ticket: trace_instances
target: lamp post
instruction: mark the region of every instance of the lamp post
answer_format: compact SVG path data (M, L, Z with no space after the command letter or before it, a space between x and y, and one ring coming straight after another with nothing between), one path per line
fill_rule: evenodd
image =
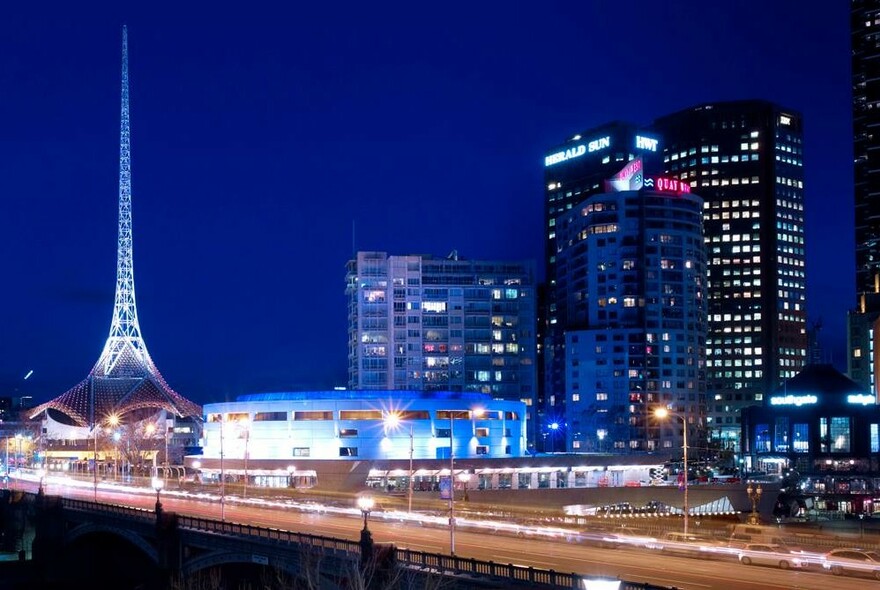
M450 441L449 488L448 506L449 512L450 546L450 554L455 555L455 528L454 505L454 424L455 410L449 410L449 416L450 424L449 435Z
M220 436L220 499L221 521L225 521L225 482L224 459L224 427L225 423L223 419L223 415L221 413L219 422Z
M39 479L38 496L42 497L44 494L44 480L46 476L46 468L42 468L38 471Z
M747 495L751 502L752 509L749 518L749 524L755 525L759 524L759 518L757 510L757 505L763 491L759 483L754 489L751 483L748 483L746 490Z
M293 465L289 465L287 468L288 478L288 487L291 488L295 487L294 484L294 474L297 468Z
M162 488L163 490L164 483L163 479L159 477L152 477L152 486L156 493L156 497L155 512L158 518L161 516L163 509L160 499L160 495Z
M374 499L370 496L360 496L357 500L357 504L363 515L363 528L361 531L360 546L361 544L361 563L363 567L371 561L373 545L371 533L368 529L368 517L374 505Z
M414 484L413 479L413 464L414 442L414 435L413 426L411 423L409 435L410 439L409 456L409 469L408 492L408 512L412 513L412 506L413 488Z
M654 411L654 414L657 418L664 419L670 416L678 418L682 420L683 428L683 469L684 473L683 482L683 490L684 494L683 509L684 516L683 525L683 531L686 536L688 532L689 516L688 491L688 481L689 477L688 470L688 444L687 440L688 428L687 420L685 416L671 411L666 408L659 408Z
M558 432L560 426L558 422L554 422L549 425L550 430L551 444L551 453L554 453L556 445L555 443Z

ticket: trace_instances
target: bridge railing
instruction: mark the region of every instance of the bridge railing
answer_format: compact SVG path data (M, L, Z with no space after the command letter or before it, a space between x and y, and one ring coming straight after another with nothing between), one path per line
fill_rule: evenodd
M62 506L66 509L85 511L95 511L107 514L116 515L141 521L154 521L156 517L153 510L109 504L98 503L91 501L61 497Z
M344 539L307 534L272 528L188 516L178 514L177 523L178 527L193 530L248 537L288 544L304 545L311 547L351 553L360 553L360 546L357 542Z
M511 564L504 564L450 555L428 553L406 549L397 549L396 554L397 562L401 565L461 576L470 576L491 577L501 579L510 579L529 582L533 584L551 586L557 588L567 588L578 589L583 588L582 580L587 579L574 573L565 573Z

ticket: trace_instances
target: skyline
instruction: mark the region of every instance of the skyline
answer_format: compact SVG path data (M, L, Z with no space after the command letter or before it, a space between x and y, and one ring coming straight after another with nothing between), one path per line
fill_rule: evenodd
M328 22L319 7L259 22L222 15L179 14L173 24L153 14L97 14L32 21L14 16L1 25L0 48L9 58L0 68L0 109L17 116L7 121L0 182L9 209L0 224L5 276L15 288L2 291L0 395L33 395L37 402L60 394L87 375L106 338L113 307L117 210L120 41L123 22L129 26L135 278L143 336L158 367L174 390L197 402L220 401L248 392L330 388L347 382L345 264L358 249L443 256L454 250L467 259L533 259L543 279L542 186L544 152L574 133L618 118L645 125L657 117L708 101L764 98L801 112L805 118L806 234L809 325L821 316L824 326L820 341L838 368L845 368L845 311L855 305L854 276L848 10L802 15L793 1L765 7L760 19L747 8L720 7L714 16L695 13L693 2L627 15L633 38L653 42L666 12L695 26L649 51L603 26L584 34L589 22L618 23L623 14L608 6L563 10L555 4L525 13L472 6L465 23L452 14L432 15L414 28L403 26L414 14L344 14ZM683 68L639 70L645 57L684 56L697 45L719 53L693 68L707 77L688 86ZM590 56L575 50L583 43L612 57L584 81L577 66ZM759 71L747 58L775 55L790 68L768 71L773 59L761 58ZM770 25L801 19L782 30ZM723 72L704 71L711 65L723 64ZM609 74L624 72L621 86ZM814 71L829 78L816 85Z

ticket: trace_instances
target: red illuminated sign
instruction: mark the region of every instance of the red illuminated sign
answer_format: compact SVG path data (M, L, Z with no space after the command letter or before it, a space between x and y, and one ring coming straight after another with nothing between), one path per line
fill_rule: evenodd
M642 189L643 184L643 179L642 175L643 165L642 159L639 157L629 162L614 176L610 179L605 181L605 188L606 192L613 192Z
M687 183L673 178L657 177L653 179L654 181L654 190L662 192L689 193L691 192L691 186Z

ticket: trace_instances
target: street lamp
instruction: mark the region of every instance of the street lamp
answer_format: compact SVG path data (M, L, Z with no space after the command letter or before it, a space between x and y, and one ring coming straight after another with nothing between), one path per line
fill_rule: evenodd
M683 490L684 494L683 511L684 515L683 526L683 531L686 536L688 532L689 515L688 492L688 481L689 477L688 470L688 444L687 440L688 428L687 420L685 416L671 411L666 408L657 408L654 412L655 418L664 419L670 416L678 418L682 420L683 428L683 469L684 473L683 482Z
M448 410L450 425L449 431L450 445L450 450L449 499L448 497L449 513L450 543L450 553L455 555L455 527L454 504L454 485L455 481L454 470L454 420L457 410ZM474 409L472 412L468 410L463 410L467 418L472 414L476 417L481 417L485 411L481 409Z
M357 504L363 515L364 523L361 533L360 543L361 547L361 563L365 566L371 561L373 545L371 533L368 529L368 516L374 506L374 499L370 496L360 496L357 500Z
M551 453L555 452L555 446L556 446L555 442L558 431L560 427L559 422L554 422L549 425L550 430L551 430L550 434L551 438Z
M360 496L357 501L357 504L363 515L363 524L364 522L363 531L368 532L368 517L374 506L374 499L370 496Z
M225 424L222 413L219 416L220 444L220 499L221 521L225 521L225 483L224 460L224 428Z
M454 505L454 424L455 410L449 410L450 429L449 430L450 446L449 485L448 505L449 513L450 547L450 554L455 555L455 528Z
M755 488L753 488L751 482L747 486L746 491L747 495L751 502L752 509L749 518L749 524L755 525L759 524L759 517L757 511L757 504L760 499L762 492L761 484L757 484Z
M156 498L155 511L158 518L162 513L163 508L160 499L160 495L162 488L163 490L164 483L163 479L159 477L152 477L152 486L156 493Z

